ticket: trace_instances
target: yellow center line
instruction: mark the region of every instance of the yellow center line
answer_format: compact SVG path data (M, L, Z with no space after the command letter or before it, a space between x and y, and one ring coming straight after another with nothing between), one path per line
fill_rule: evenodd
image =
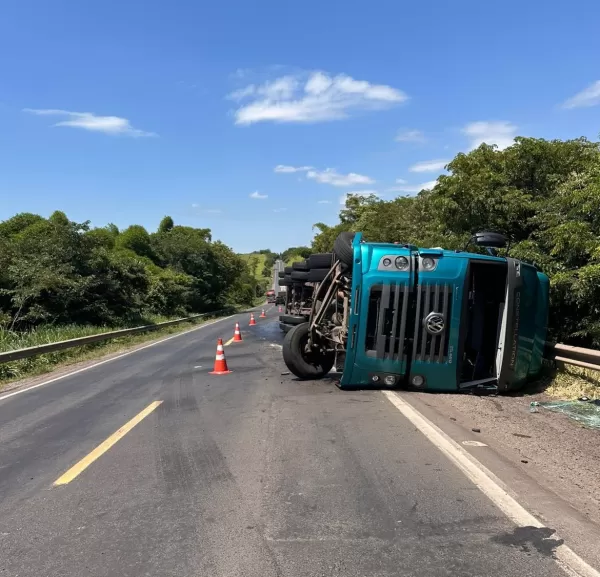
M54 486L64 485L69 483L86 469L90 465L107 451L148 415L156 409L163 401L155 401L148 406L99 445L91 452L72 467L54 482Z
M233 337L227 341L223 346L227 346L231 344L233 341L234 337Z

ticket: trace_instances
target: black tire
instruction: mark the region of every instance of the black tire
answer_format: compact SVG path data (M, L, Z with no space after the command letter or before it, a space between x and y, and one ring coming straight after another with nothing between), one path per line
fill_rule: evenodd
M286 274L285 271L279 271L278 274L278 278L284 278Z
M292 266L292 272L295 271L307 271L310 269L306 260L302 260L304 261L298 261L293 263Z
M293 269L291 266L287 266L289 267L285 267L284 270L285 274L287 275L291 274L291 273Z
M294 326L308 322L307 321L307 317L300 315L280 315L279 318L280 323Z
M348 267L352 268L354 256L353 251L352 244L355 234L352 232L341 232L334 241L334 248L333 246L334 253L340 261Z
M294 281L298 281L305 282L308 280L309 272L310 271L296 270L291 273L291 280Z
M322 282L331 269L319 268L312 269L308 273L308 282Z
M289 370L296 376L301 379L316 379L321 378L328 374L333 366L335 359L335 353L320 354L318 353L306 353L305 348L309 334L309 325L307 322L296 326L286 333L283 343L283 350L282 350L284 361Z
M312 255L308 258L308 262L310 269L329 269L333 264L333 253L318 253Z
M284 278L280 278L282 279L279 279L279 285L282 286L290 286L292 283L291 279Z
M282 331L286 333L290 331L293 327L293 326L283 323L279 323L279 326Z

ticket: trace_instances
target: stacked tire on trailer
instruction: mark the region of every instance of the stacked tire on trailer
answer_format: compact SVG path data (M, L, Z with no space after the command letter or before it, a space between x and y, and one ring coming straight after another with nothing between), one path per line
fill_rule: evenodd
M280 275L280 285L287 288L287 297L285 313L279 317L281 329L285 332L298 325L308 321L310 314L310 306L312 302L312 295L315 285L323 281L329 272L333 263L333 253L323 253L312 255L306 260L294 262L291 267L286 267L282 276Z
M322 323L316 327L311 328L308 322L297 325L288 330L283 342L282 351L283 359L290 372L300 379L311 379L320 378L328 374L335 362L336 358L335 348L332 347L331 331ZM345 278L351 277L354 260L354 253L353 242L355 234L351 232L343 232L334 240L333 254L326 254L312 255L308 260L310 283L319 283L326 281L324 285L313 284L316 288L314 308L317 312L324 304L321 300L330 287L328 273L333 274L333 263L339 262L339 272L343 274Z

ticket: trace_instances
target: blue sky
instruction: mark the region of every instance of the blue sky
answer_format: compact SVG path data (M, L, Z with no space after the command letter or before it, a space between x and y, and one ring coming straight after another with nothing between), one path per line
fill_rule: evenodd
M178 224L212 228L214 235L240 252L270 247L275 250L310 242L313 222L336 223L341 199L348 192L374 191L386 198L413 192L438 176L445 161L483 141L506 146L515 134L548 138L597 137L600 128L599 3L593 0L566 3L553 0L487 2L468 0L415 2L385 1L232 1L210 2L141 0L116 1L4 0L0 22L0 220L22 211L47 215L59 208L75 221L91 220L93 225L139 223L154 231L163 215L170 214Z

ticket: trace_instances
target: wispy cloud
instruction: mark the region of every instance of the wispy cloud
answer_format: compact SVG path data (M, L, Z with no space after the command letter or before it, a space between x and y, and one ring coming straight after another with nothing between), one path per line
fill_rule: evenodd
M194 202L191 206L192 208L198 210L196 211L208 214L218 214L222 213L222 209L202 209L200 204Z
M406 130L400 130L394 139L399 142L409 142L422 143L426 141L426 139L422 131L413 129Z
M94 132L100 132L112 135L123 135L133 137L146 137L157 136L155 133L143 131L132 127L128 119L114 116L99 116L93 113L87 112L75 112L57 109L32 109L26 108L22 111L40 116L60 116L67 118L54 124L54 126L63 126L83 129Z
M483 143L490 145L495 144L500 151L512 145L517 132L518 127L511 123L506 121L480 121L471 123L464 127L463 131L470 139L470 150L477 148Z
M341 205L345 205L347 200L350 195L354 196L367 197L373 195L377 197L382 197L377 191L373 190L365 190L363 191L354 191L348 192L344 194L340 197L339 201Z
M429 190L433 188L437 184L437 180L430 181L415 185L405 185L388 189L387 192L402 192L411 194L420 192L422 190Z
M235 112L235 124L248 125L260 122L291 123L312 123L343 119L348 117L352 111L385 109L405 102L408 98L404 92L391 86L372 84L366 81L360 81L344 74L332 76L320 71L283 76L259 85L251 84L231 93L228 98L238 101L248 101Z
M274 168L274 172L279 173L291 173L304 172L312 169L314 167L308 166L301 166L297 167L285 165L278 165Z
M395 182L398 184L406 184L407 182L406 180L401 178L397 178Z
M274 211L272 212L279 213L287 211L287 208L277 208L272 210Z
M261 194L257 191L255 191L249 195L250 198L255 199L264 199L268 198L268 195L266 194Z
M328 184L339 187L349 187L359 185L364 185L373 184L375 180L367 176L355 173L340 174L334 169L328 168L322 171L311 170L307 172L307 178L314 180L319 183Z
M451 161L448 160L431 160L419 162L411 166L409 169L412 172L418 173L439 171L443 170L446 165Z
M333 202L329 200L320 200L319 199L318 204L330 204Z
M585 107L591 107L600 104L600 80L595 82L580 92L565 101L562 106L564 108L569 109Z

